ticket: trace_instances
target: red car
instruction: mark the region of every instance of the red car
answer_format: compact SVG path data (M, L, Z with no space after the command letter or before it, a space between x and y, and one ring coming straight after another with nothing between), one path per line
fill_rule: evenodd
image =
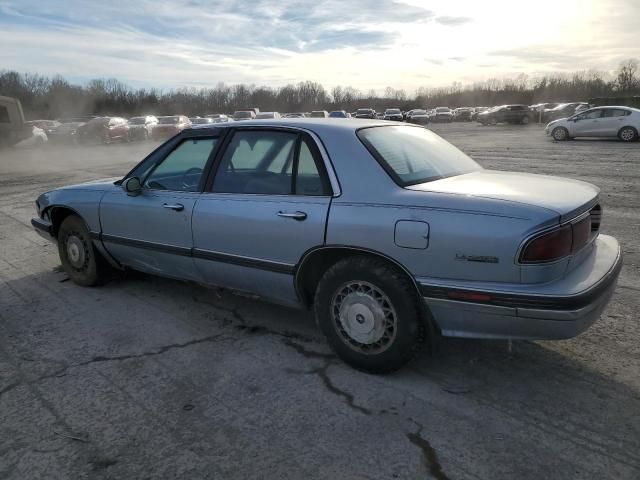
M152 135L152 139L163 139L171 137L185 129L191 128L192 124L188 117L181 115L174 116L164 116L158 117L158 124L153 128Z
M91 120L79 127L76 132L76 137L78 142L100 142L105 144L109 144L116 140L125 141L129 141L129 127L126 119L119 117L99 117Z

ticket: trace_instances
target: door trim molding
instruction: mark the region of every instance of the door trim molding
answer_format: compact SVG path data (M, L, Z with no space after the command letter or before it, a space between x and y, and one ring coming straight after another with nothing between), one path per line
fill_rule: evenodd
M113 235L91 232L91 237L109 243L156 251L171 254L190 257L253 268L280 273L293 275L296 265L283 262L268 260L202 249L177 246L173 245L134 239Z

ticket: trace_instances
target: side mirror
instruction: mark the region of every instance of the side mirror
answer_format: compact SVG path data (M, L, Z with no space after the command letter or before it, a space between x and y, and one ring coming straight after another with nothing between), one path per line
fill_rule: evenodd
M142 186L138 177L130 177L123 182L123 188L127 194L127 195L132 196L137 196L142 191Z

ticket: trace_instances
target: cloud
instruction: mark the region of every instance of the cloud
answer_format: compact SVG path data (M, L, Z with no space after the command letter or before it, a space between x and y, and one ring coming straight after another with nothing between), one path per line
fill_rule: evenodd
M449 26L458 26L466 24L473 21L473 19L469 17L461 16L439 16L435 18L436 22L442 25Z

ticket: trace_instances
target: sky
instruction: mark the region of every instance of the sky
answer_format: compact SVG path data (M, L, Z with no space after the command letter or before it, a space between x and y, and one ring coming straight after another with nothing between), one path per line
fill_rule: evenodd
M116 78L134 87L206 87L222 82L229 84L244 83L276 87L305 80L318 81L328 88L338 85L381 91L387 86L412 92L419 87L440 87L459 82L465 85L493 78L508 78L523 74L534 77L547 73L565 73L585 70L612 71L623 60L640 56L640 0L310 0L0 0L0 68L48 75L59 74L79 84L93 78Z

